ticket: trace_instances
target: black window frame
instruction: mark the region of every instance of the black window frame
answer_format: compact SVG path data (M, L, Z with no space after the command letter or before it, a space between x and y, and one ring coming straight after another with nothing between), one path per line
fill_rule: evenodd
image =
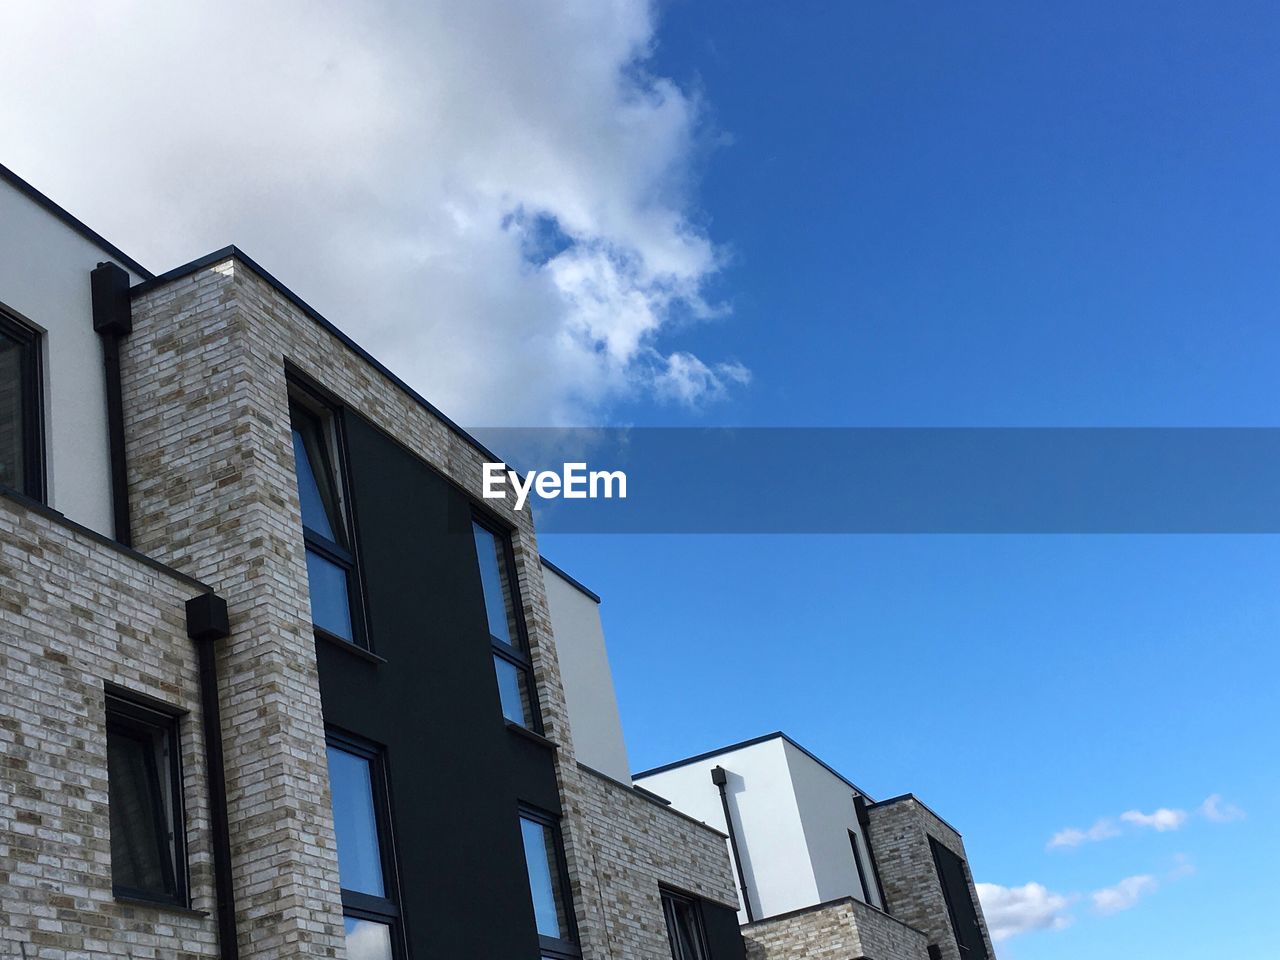
M349 640L312 622L314 634L319 638L340 645L374 653L370 632L367 626L363 578L359 555L356 517L349 482L349 459L342 404L301 380L291 372L288 377L288 404L291 435L296 410L315 421L325 442L321 450L327 461L322 464L311 464L312 471L327 469L338 500L337 510L349 548L302 523L306 549L342 568L346 575L348 607L352 636ZM295 462L295 483L297 479L297 466ZM311 585L308 577L308 597Z
M966 859L935 837L927 835L938 880L947 908L953 934L962 960L991 960L983 933L979 908L973 893L972 882ZM957 882L949 882L949 877Z
M168 739L168 771L156 770L157 779L155 789L159 789L159 777L163 776L169 781L170 809L162 812L164 822L173 838L167 865L172 874L173 893L124 886L116 882L113 858L112 873L112 889L114 898L171 907L188 908L190 904L190 878L183 781L181 723L185 712L116 686L108 685L105 690L104 707L104 729L109 737L115 732L131 737L162 736ZM162 806L162 799L153 795L153 802ZM162 846L169 847L168 838L164 837ZM108 785L111 781L108 761Z
M660 883L659 888L660 899L672 960L710 960L711 955L700 898ZM688 906L691 910L695 926L696 946L701 956L690 958L677 957L677 946L670 916L667 906L668 902L677 903Z
M581 959L580 939L570 877L564 847L560 818L538 807L520 803L517 812L517 828L521 830L521 855L524 856L523 831L519 826L519 820L525 819L539 824L550 831L555 862L551 866L553 870L553 881L557 884L564 909L564 919L567 937L558 939L538 934L540 957L544 960L577 960ZM532 908L532 890L530 890L530 904ZM529 866L526 861L526 877Z
M44 397L43 340L41 332L0 306L0 332L17 342L24 351L22 398L23 409L22 426L23 475L17 491L41 503L47 502L46 475Z
M498 522L478 509L472 509L472 523L491 533L501 546L503 570L506 575L512 607L510 614L515 626L518 646L507 642L493 635L488 629L487 610L486 606L486 626L493 655L513 665L519 670L525 688L529 711L528 724L524 728L543 737L544 729L539 694L531 656L528 630L524 615L513 542L514 531ZM504 717L504 721L513 728L522 726ZM477 551L477 574L481 560ZM483 594L483 576L481 576L481 589Z
M852 829L848 831L853 858L855 862L859 879L863 894L863 900L866 904L874 906L871 894L869 881L863 861L861 845L858 833Z
M406 938L400 892L401 887L399 878L385 746L334 727L325 727L326 746L366 760L369 765L370 782L382 873L384 896L380 897L339 887L344 916L384 924L390 928L392 955L397 960L406 956Z

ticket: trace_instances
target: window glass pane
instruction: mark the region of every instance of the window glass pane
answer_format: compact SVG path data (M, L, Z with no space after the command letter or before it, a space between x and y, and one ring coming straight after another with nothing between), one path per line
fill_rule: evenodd
M157 742L163 735L151 736L144 732L109 728L107 737L109 802L112 878L117 887L168 898L176 895L171 825L173 821L171 801L162 781L167 772L168 759Z
M663 893L662 900L674 960L705 960L700 924L695 905L688 900Z
M327 752L340 873L340 885L343 889L380 897L385 896L381 862L381 851L374 805L370 760L329 745Z
M292 431L296 468L296 475L304 527L328 539L345 546L346 542L333 468L325 435L325 425L315 416L294 405L291 409Z
M344 922L346 937L346 947L348 960L392 960L391 932L388 925L367 920L345 917Z
M521 817L521 825L525 856L537 927L539 935L563 940L567 936L560 886L556 879L557 874L553 832L547 825Z
M353 641L349 596L349 579L347 570L309 548L306 553L312 622L316 626L349 641Z
M491 531L478 524L472 524L478 557L490 634L494 639L516 646L518 635L514 618L514 598L511 593L507 575L506 559L503 541Z
M24 346L0 331L0 483L19 490L24 490L25 465L24 460L24 392L26 388L24 381Z
M505 719L528 728L530 714L527 691L527 678L523 669L495 654L494 659L503 715Z

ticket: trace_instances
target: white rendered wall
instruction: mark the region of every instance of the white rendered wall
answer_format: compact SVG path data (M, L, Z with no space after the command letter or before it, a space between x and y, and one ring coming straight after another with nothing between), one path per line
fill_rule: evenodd
M855 793L852 787L794 745L783 741L802 823L819 903L850 896L864 900L861 882L849 837L850 831L858 835L859 848L872 906L883 908L869 856L867 840L858 823L853 798Z
M632 783L598 602L544 564L543 576L576 756L579 761L626 784Z
M785 741L778 737L636 780L637 784L669 800L674 807L723 831L727 830L718 788L711 780L711 769L720 764L728 772L727 794L737 836L745 878L757 921L821 902L790 771ZM746 910L739 910L739 922L747 922Z
M0 179L0 304L43 332L45 441L48 504L71 519L108 536L114 536L102 348L93 326L89 274L97 264L114 258L4 181ZM130 272L132 283L142 279Z

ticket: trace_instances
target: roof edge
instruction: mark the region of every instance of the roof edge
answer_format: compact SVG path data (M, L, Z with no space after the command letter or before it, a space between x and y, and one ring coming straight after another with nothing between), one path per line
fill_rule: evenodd
M152 280L154 274L120 249L108 241L9 168L0 163L0 178L74 231L122 263L145 280Z
M131 295L136 297L226 260L233 259L247 267L305 315L373 368L441 422L456 435L492 462L506 462L449 417L348 335L235 245L228 245L135 285L131 289Z
M540 555L541 564L599 605L602 601L601 597L559 566L553 563L544 556Z
M871 795L784 732L775 731L757 737L731 744L727 746L675 761L633 774L633 779L640 779L672 770L776 739L782 740L822 767L856 792L866 798L871 803L875 803Z
M946 827L954 832L957 836L962 838L961 832L918 797L912 793L907 793L876 802L868 803L868 809L886 806L905 801L910 800L916 803Z

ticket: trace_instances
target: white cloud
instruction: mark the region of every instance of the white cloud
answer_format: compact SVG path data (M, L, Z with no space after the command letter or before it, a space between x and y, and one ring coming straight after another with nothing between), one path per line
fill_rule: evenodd
M724 259L699 222L690 187L705 123L697 97L648 69L656 24L648 0L574 0L535 4L489 0L353 4L330 0L202 0L180 3L122 0L109 4L22 3L7 9L0 37L0 159L144 263L161 270L234 241L453 416L470 423L586 422L619 399L648 396L691 405L714 399L748 378L741 365L694 357L673 344L674 327L724 313L704 292Z
M1131 908L1143 897L1155 891L1159 884L1155 877L1149 874L1143 874L1128 877L1111 886L1094 891L1090 896L1095 910L1103 914L1111 914Z
M1245 818L1245 813L1240 807L1224 801L1221 795L1215 793L1206 798L1199 808L1199 813L1206 819L1212 822L1221 823L1236 821Z
M1160 808L1149 814L1143 813L1137 810L1130 810L1120 814L1120 819L1126 823L1140 827L1153 829L1160 833L1179 829L1185 822L1188 816L1185 810L1165 808Z
M1120 835L1120 830L1113 820L1109 818L1104 818L1097 821L1090 827L1084 830L1076 828L1067 828L1056 833L1051 837L1047 845L1049 849L1075 847L1087 842L1095 842Z
M1016 888L987 883L975 884L991 937L998 942L1023 933L1036 930L1061 930L1070 925L1074 918L1067 912L1074 898L1070 896L1054 893L1041 884L1033 882Z

